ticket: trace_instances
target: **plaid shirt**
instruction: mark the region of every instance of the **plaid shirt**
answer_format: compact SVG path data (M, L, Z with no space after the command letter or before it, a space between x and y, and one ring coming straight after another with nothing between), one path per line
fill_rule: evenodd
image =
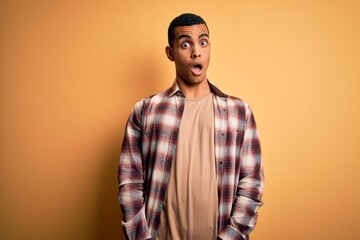
M166 191L169 180L171 165L175 152L180 124L185 103L185 96L175 81L173 86L166 91L139 101L135 106L128 120L124 137L118 170L119 184L119 201L123 214L122 222L127 239L141 240L146 239L156 239L158 229ZM255 226L257 218L257 210L262 204L261 198L263 191L263 174L261 160L261 150L255 122L251 109L246 103L237 98L226 95L209 82L210 88L214 96L215 130L215 158L219 205L218 212L218 237L224 240L249 239L249 234Z

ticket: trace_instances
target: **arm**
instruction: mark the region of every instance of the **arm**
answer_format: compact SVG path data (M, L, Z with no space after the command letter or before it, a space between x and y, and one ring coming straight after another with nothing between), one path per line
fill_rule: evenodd
M126 126L122 147L118 171L119 191L118 197L123 215L123 219L122 223L124 228L124 233L127 239L147 239L151 238L145 214L144 197L144 185L142 165L141 147L142 133L142 127L140 121L140 104L137 104L129 117Z
M232 211L229 223L219 235L219 238L225 240L240 240L249 239L249 233L255 228L257 217L257 210L262 204L261 200L264 186L264 179L261 158L261 152L260 143L257 132L255 120L250 107L246 104L246 119L244 129L244 137L240 152L241 165L241 170L239 182L238 181L235 200L232 207Z

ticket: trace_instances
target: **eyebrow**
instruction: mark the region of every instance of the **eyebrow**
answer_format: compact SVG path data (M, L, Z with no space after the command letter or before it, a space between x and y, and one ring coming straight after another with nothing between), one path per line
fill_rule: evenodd
M181 34L180 36L179 34L178 40L180 40L182 38L187 38L189 39L193 38L189 35L185 34ZM201 34L200 34L198 38L207 37L209 38L209 35L207 33L203 33Z

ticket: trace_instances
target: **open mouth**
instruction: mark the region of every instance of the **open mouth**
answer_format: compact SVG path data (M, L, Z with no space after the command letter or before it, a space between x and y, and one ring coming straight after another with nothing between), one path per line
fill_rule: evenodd
M191 69L193 74L196 75L200 75L201 73L201 71L203 67L201 64L197 64L193 65Z
M202 65L201 64L198 64L194 65L194 68L198 68L200 71L202 69Z

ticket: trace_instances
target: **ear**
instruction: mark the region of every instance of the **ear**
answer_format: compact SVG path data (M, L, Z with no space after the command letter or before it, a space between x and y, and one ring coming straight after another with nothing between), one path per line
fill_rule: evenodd
M167 46L165 50L167 56L170 61L174 61L175 59L174 60L174 55L173 48L169 46Z

